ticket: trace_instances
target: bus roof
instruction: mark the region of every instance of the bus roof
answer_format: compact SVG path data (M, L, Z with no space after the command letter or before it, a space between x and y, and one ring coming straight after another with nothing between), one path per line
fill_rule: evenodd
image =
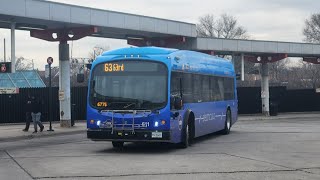
M163 48L155 47L139 47L141 48L135 47L128 47L126 48L122 48L108 51L103 53L102 56L115 55L166 55L170 54L176 51L178 51L178 49Z
M127 55L129 58L132 54L134 56L138 55L142 57L147 57L154 58L151 56L157 56L154 60L164 61L168 62L169 59L171 62L171 69L173 70L187 72L191 72L209 74L213 74L223 76L235 76L234 67L230 60L228 60L214 56L198 52L192 51L173 49L168 48L152 47L128 47L126 48L122 48L109 51L103 53L100 57L108 56L112 56ZM159 57L164 56L160 60Z

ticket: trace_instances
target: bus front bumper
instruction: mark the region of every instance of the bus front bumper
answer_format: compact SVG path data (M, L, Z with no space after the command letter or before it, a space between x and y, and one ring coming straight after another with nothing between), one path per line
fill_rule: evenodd
M170 131L161 131L141 130L134 130L136 131L128 130L115 130L112 132L111 130L97 129L88 129L87 132L87 138L88 138L94 141L120 141L133 142L137 141L146 142L170 142Z

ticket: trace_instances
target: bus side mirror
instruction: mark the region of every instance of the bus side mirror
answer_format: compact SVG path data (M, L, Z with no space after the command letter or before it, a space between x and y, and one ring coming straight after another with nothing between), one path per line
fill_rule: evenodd
M86 68L91 70L92 64L86 64Z
M241 74L236 74L236 80L241 80Z
M77 74L77 82L79 83L83 83L84 81L84 74Z
M178 110L182 109L182 98L180 97L175 97L174 100L174 109Z

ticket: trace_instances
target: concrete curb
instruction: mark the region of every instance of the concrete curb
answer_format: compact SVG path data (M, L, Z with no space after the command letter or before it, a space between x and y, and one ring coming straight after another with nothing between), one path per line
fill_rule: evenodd
M33 139L40 138L50 137L54 136L65 135L79 134L87 132L86 131L86 129L83 129L79 130L70 131L55 133L56 132L51 133L35 134L26 135L13 137L1 138L0 136L0 143L5 142L11 142L21 140Z

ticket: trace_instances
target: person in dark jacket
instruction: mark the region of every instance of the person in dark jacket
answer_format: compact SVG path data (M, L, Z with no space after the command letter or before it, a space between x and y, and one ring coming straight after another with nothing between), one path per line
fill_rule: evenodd
M33 95L31 103L32 107L32 109L31 114L34 125L34 132L32 133L37 133L37 126L38 124L40 128L40 132L42 132L44 128L44 127L40 120L41 118L41 112L42 104L40 100L41 99L36 99Z
M30 123L32 118L31 115L31 107L32 109L31 102L32 100L30 94L28 94L27 100L25 105L25 109L26 125L24 129L22 130L26 132L29 130Z

